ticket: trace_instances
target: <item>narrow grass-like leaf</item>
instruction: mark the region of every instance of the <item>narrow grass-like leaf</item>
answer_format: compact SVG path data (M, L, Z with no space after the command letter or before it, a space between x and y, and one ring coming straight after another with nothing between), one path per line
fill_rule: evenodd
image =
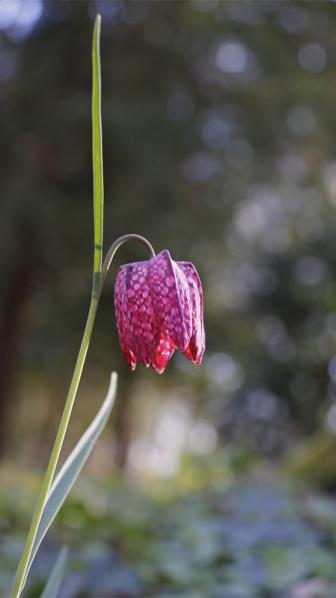
M117 373L112 373L110 385L107 395L98 413L79 441L62 467L52 484L38 529L30 557L26 573L27 576L36 553L46 533L65 500L105 426L112 409L115 399L117 383Z
M94 27L92 49L92 148L93 170L93 190L94 212L94 276L93 281L94 291L98 291L100 274L102 267L103 243L103 220L104 198L103 170L102 134L101 111L101 79L100 56L100 41L101 19L100 15L97 15Z
M52 570L45 586L39 598L56 598L63 580L65 572L65 568L68 554L68 550L65 546L61 551Z

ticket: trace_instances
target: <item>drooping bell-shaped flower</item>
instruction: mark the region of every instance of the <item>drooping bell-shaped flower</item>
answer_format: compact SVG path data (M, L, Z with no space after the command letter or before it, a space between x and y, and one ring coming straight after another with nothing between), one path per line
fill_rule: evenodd
M122 265L117 274L115 286L115 305L116 321L121 349L130 368L134 370L138 362L154 368L157 372L162 373L175 349L180 349L193 363L200 364L205 348L205 339L203 319L203 296L201 283L195 267L190 262L176 262L172 260L168 250L164 251L147 261Z

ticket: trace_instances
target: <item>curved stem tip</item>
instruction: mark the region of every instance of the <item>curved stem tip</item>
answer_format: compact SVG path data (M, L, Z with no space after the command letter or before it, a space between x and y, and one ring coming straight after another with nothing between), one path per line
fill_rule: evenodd
M132 233L126 234L116 239L109 249L105 257L103 264L100 279L99 295L101 293L106 279L107 274L113 259L114 255L121 245L130 240L134 240L138 241L147 247L151 253L151 257L155 257L155 252L152 246L149 241L140 235Z

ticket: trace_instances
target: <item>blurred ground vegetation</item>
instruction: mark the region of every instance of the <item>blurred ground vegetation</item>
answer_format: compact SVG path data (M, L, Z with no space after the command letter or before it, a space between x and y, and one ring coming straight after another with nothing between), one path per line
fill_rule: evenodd
M71 548L67 572L60 594L64 598L121 596L125 598L161 597L202 598L206 596L220 598L271 598L328 598L336 595L335 551L336 547L336 505L332 497L303 488L294 487L283 479L261 471L252 477L232 471L216 479L217 465L207 460L206 468L213 471L212 486L204 483L202 461L185 464L183 475L173 481L168 490L166 484L138 485L124 480L100 481L86 477L82 478L61 512L55 527L43 544L31 574L26 597L35 597L41 589L61 546L65 543ZM22 538L28 522L38 479L21 476L27 490L18 494L17 473L8 470L1 478L6 480L9 491L0 504L2 538L0 545L0 593L5 596L22 544Z

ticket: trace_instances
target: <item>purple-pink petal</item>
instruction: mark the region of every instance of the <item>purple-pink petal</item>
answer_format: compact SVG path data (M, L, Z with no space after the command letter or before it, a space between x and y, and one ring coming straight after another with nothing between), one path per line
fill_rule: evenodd
M173 262L168 251L164 250L149 261L149 275L148 277L152 295L154 311L161 330L161 334L176 348L185 351L189 344L190 340L192 325L192 318L191 314L192 308L188 283L182 270L178 268L177 264Z
M192 303L192 332L189 344L184 354L192 361L198 364L201 362L205 348L205 338L203 314L203 295L201 282L198 274L193 264L189 262L177 262L178 266L183 270L189 285L191 301Z
M148 262L140 262L127 265L121 268L118 273L117 280L121 277L123 284L123 294L120 300L116 284L116 312L121 311L121 317L117 317L117 325L121 344L137 358L135 359L147 366L151 365L160 337L160 333L153 309L151 292L148 280Z
M126 361L131 369L134 370L137 364L137 359L131 348L132 340L128 324L127 303L126 280L127 267L123 266L118 271L115 284L115 292L114 296L116 321L120 345Z

